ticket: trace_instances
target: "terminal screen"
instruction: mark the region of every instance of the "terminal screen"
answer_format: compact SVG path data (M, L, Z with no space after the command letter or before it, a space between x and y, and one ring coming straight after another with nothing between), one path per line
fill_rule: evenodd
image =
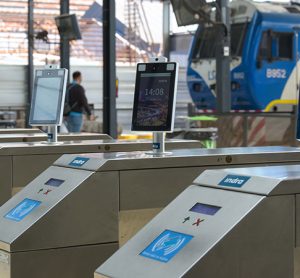
M161 64L161 70L152 70L148 64L144 64L145 68L145 71L139 71L139 67L138 69L133 113L132 130L151 131L168 131L171 129L171 125L173 113L174 88L175 76L175 63L169 63L169 71L166 63L165 64ZM154 63L149 65L155 65Z
M136 124L140 126L162 126L166 125L167 117L168 113L169 95L169 89L171 73L154 73L150 74L144 73L146 74L141 74L141 81L139 97L139 102L137 114Z
M60 91L62 79L59 77L55 77L51 78L38 78L37 83L33 115L33 121L56 121L58 116L61 104L60 99Z
M66 181L62 180L53 178L49 179L45 184L51 186L58 187L64 183Z
M190 211L203 214L212 216L216 214L221 208L222 207L200 203L196 203L190 210Z

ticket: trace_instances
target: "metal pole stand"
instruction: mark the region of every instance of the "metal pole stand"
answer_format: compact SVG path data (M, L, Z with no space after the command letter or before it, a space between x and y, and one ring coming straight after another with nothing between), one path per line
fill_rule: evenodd
M145 154L156 156L161 156L172 155L172 152L166 152L165 149L165 132L153 132L153 148L152 152L148 152Z
M58 144L57 135L58 132L57 131L58 127L55 125L53 126L48 126L48 136L47 143L54 144Z

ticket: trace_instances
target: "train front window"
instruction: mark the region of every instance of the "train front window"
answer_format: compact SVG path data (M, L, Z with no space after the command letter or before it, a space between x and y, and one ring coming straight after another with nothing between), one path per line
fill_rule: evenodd
M202 31L196 33L196 35L198 34L196 45L194 49L193 55L193 59L206 59L213 58L215 57L216 47L216 39L215 34L216 36L216 31L214 27L205 27L205 28L201 30Z
M293 58L293 40L294 34L292 33L278 33L277 37L278 53L278 59L288 60L292 60Z
M231 27L231 54L233 57L236 56L240 57L242 56L242 52L245 39L248 25L248 23L240 23L236 24L232 24Z
M292 33L279 32L275 32L271 30L267 30L262 33L262 34L258 56L259 60L266 60L270 62L277 60L292 60L293 58L293 40L294 34Z
M214 59L216 55L216 45L217 41L216 36L217 32L216 27L210 27L206 27L195 34L198 36L193 52L193 59L197 60L200 59ZM231 25L231 56L241 56L245 39L248 23L237 23Z

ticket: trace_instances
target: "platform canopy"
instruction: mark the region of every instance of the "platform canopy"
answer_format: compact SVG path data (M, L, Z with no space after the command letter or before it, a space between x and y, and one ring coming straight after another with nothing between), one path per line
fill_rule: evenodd
M194 24L198 24L202 22L208 22L212 23L213 21L211 18L212 10L213 12L213 7L215 7L215 2L202 0L171 0L171 1L176 18L178 26L184 26Z

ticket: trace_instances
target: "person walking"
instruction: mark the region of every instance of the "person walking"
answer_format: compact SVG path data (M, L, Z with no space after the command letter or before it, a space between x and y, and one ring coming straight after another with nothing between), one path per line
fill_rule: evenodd
M67 89L66 100L69 104L70 110L67 117L67 127L69 132L80 132L82 127L83 121L83 113L86 112L90 120L93 120L90 107L89 107L87 99L85 94L85 90L81 84L82 82L82 73L76 70L73 74L73 79L72 83L68 85Z

